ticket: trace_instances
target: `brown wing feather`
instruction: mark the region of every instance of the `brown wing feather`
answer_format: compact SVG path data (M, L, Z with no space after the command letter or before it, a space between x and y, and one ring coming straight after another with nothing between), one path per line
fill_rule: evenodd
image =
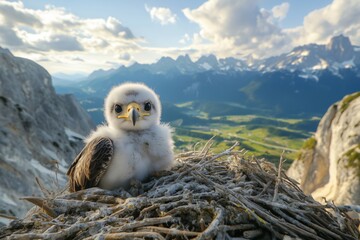
M77 156L74 160L67 173L69 177L69 188L70 192L73 192L88 188L94 187L98 185L104 173L105 173L113 155L113 141L109 138L95 138L95 139L86 144L82 150Z

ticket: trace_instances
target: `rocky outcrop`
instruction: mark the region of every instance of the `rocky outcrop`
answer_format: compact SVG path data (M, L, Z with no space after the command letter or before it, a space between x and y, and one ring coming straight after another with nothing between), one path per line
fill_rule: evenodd
M345 97L340 101L330 107L322 119L319 125L314 137L306 141L303 148L300 153L299 159L295 160L288 171L288 175L299 181L301 186L305 193L313 195L316 199L320 200L324 197L328 200L332 200L337 204L360 204L360 92Z
M351 60L354 56L354 49L351 43L349 38L342 35L338 35L340 36L333 37L330 41L326 46L326 49L330 56L332 57L334 61L341 63L342 62Z
M52 86L51 77L45 69L32 61L26 59L15 57L7 50L0 49L0 107L1 111L0 118L0 213L19 216L28 210L29 205L18 198L27 195L39 195L40 191L35 181L36 176L48 187L55 188L63 187L66 182L65 174L69 164L81 148L83 144L81 140L82 136L87 135L93 126L91 119L71 95L56 95Z

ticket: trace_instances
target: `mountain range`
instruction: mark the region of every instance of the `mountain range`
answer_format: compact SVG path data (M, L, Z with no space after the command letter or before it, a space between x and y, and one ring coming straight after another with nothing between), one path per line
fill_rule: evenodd
M164 121L172 121L179 119L196 120L187 118L200 109L207 112L211 116L218 116L226 114L259 114L283 117L302 117L321 116L332 103L338 101L345 95L360 90L360 47L353 45L348 37L340 35L332 38L327 45L311 44L297 47L288 53L264 59L254 59L250 57L246 59L225 58L220 60L214 55L201 56L196 62L187 55L173 59L169 57L163 57L155 63L149 64L135 63L128 67L122 66L117 69L105 70L98 70L90 74L85 80L70 84L57 84L55 87L58 93L74 93L93 118L97 124L103 121L102 112L103 99L111 88L120 83L129 81L144 82L157 91L165 103L164 116ZM190 102L186 108L177 109L175 104Z
M118 69L112 69L107 71L103 70L96 70L88 76L88 80L92 80L100 78L104 78L122 71L127 68L130 71L146 70L154 74L166 74L170 72L179 72L183 74L196 73L208 71L218 71L222 72L235 71L253 71L266 72L279 70L302 71L305 73L316 73L317 70L329 69L335 73L343 68L351 68L360 65L360 47L352 46L349 38L341 35L332 38L328 44L324 45L312 44L296 47L290 52L281 55L263 59L254 59L250 56L245 59L236 59L232 57L219 59L213 54L201 56L197 61L192 61L189 55L182 55L175 59L168 57L163 57L155 63L149 64L142 64L136 63L128 67L121 67Z

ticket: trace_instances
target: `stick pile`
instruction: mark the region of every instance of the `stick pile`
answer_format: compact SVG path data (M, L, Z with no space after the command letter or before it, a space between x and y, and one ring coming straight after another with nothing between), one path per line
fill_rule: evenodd
M134 181L129 189L125 190L110 191L94 188L74 193L64 193L59 196L29 197L25 199L39 206L31 211L25 219L13 221L10 225L0 229L0 238L13 239L238 239L290 239L294 238L327 240L332 239L359 239L360 235L355 223L345 212L329 202L325 205L318 203L299 189L295 181L287 177L284 171L276 169L271 163L253 158L247 159L243 151L234 150L237 144L219 154L212 154L209 142L202 150L185 153L178 156L176 165L169 171L162 172L142 183ZM279 168L281 169L282 159Z

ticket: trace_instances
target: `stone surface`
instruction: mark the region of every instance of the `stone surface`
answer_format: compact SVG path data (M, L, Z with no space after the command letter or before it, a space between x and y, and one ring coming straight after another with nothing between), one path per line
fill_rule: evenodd
M344 97L342 101L336 103L330 107L322 119L315 134L316 144L313 148L302 149L300 158L294 162L288 171L288 175L299 181L301 186L305 193L312 194L319 202L324 197L328 200L332 200L337 204L360 204L360 93L356 93Z
M340 36L333 37L330 41L326 46L326 49L330 55L334 60L338 62L342 62L350 60L354 57L354 50L349 38L342 35L338 35Z
M20 216L28 210L30 205L18 198L24 196L33 195L42 196L34 177L38 177L48 188L54 189L64 187L66 183L66 178L65 174L70 163L83 146L81 138L89 133L93 126L92 120L71 95L56 95L52 85L51 77L47 71L39 65L29 60L13 56L8 50L1 49L0 54L0 181L0 214Z

